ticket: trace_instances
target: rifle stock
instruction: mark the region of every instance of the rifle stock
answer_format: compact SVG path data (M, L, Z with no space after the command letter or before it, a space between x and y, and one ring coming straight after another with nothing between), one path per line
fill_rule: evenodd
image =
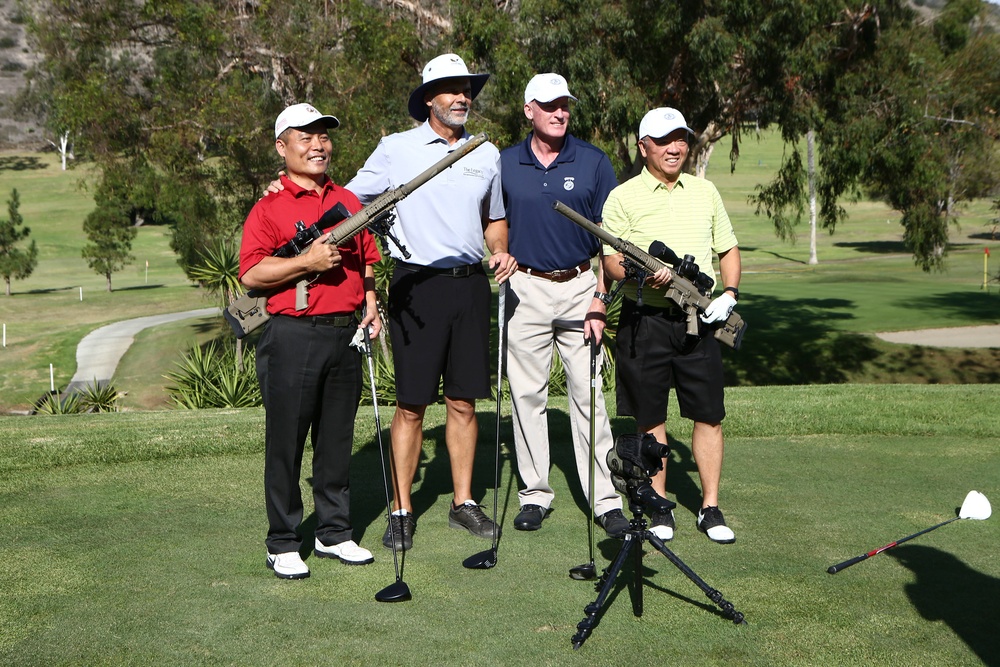
M663 268L670 268L668 264L654 257L628 241L614 236L557 199L552 206L555 210L649 272L654 273ZM702 294L691 281L673 272L672 280L666 286L666 297L687 312L687 334L699 336L698 312L704 312L711 302L711 297ZM708 326L714 328L714 336L721 343L738 350L747 325L740 315L734 311L725 322Z
M464 144L403 185L379 195L357 213L347 218L333 229L324 242L339 245L353 237L373 223L382 215L418 188L489 140L487 133L479 133ZM252 290L231 303L223 313L238 338L242 338L267 321L270 317L266 310L266 293ZM304 310L307 306L309 280L303 279L296 282L296 310ZM299 254L307 252L310 241Z

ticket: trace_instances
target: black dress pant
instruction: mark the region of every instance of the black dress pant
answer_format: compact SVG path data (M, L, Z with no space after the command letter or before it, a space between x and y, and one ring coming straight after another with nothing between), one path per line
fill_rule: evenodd
M256 364L266 415L264 479L266 507L269 526L266 542L269 553L281 553L299 550L302 540L300 527L303 517L303 504L299 483L306 435L311 431L313 496L317 522L315 536L325 544L330 545L353 539L349 510L349 467L353 441L354 422L361 394L361 365L359 351L348 346L357 329L356 322L341 327L308 318L277 316L271 319L256 348Z

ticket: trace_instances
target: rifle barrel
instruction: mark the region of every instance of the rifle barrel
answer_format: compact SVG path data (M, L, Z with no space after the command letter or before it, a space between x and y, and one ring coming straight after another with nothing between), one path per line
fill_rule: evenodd
M472 137L464 144L403 185L380 194L361 210L336 227L326 242L338 245L358 233L380 214L392 207L415 190L489 140L487 133L481 133Z

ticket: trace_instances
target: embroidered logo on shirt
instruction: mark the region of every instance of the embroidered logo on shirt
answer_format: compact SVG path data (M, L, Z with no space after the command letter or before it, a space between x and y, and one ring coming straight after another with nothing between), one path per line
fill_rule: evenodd
M565 177L563 186L564 190L569 191L573 190L575 186L574 177Z
M479 179L483 179L484 177L483 171L480 169L467 166L463 166L463 175Z

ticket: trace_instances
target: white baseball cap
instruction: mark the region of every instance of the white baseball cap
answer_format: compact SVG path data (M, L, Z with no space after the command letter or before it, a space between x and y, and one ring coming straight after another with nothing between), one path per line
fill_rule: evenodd
M339 127L340 123L336 117L322 114L309 103L301 103L287 107L277 118L275 122L275 135L276 139L288 128L299 128L307 126L318 121L323 121L328 130Z
M661 138L679 129L683 129L691 134L695 133L687 125L684 117L678 110L667 107L661 107L650 111L644 116L639 125L639 139L648 136L652 138Z
M456 54L448 53L436 57L428 62L422 70L422 84L411 93L408 103L408 110L412 118L422 122L429 118L429 110L424 101L424 96L427 90L434 84L445 79L462 78L469 78L471 86L471 97L475 98L482 89L490 75L486 74L470 74L464 61Z
M571 94L568 89L568 83L564 77L556 73L543 73L533 77L526 86L524 94L525 104L535 101L542 103L547 103L559 98L564 97L577 101L576 97Z

